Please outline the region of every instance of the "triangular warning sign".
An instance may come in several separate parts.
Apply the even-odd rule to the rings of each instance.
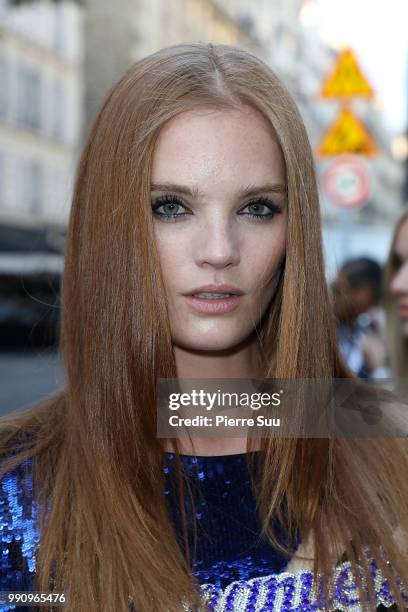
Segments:
[[[333,156],[346,153],[351,153],[371,156],[377,153],[377,149],[374,140],[360,120],[354,115],[350,109],[344,107],[333,124],[328,130],[322,140],[317,153],[321,156]]]
[[[340,98],[356,96],[372,97],[374,92],[370,84],[361,70],[355,55],[351,50],[343,50],[339,55],[334,69],[323,84],[320,95],[325,98]]]

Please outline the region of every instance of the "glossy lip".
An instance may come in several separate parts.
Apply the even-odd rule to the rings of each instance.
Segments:
[[[231,285],[223,284],[218,285],[214,284],[209,284],[199,287],[195,288],[183,294],[185,296],[191,296],[194,294],[202,292],[225,293],[230,293],[236,295],[243,295],[244,292],[238,288]],[[199,299],[205,299],[203,298],[196,298]],[[215,299],[211,301],[216,301]]]
[[[231,312],[237,308],[241,302],[242,296],[237,294],[229,296],[229,297],[213,299],[205,298],[199,298],[188,294],[183,296],[192,309],[199,313],[216,315],[225,314]]]

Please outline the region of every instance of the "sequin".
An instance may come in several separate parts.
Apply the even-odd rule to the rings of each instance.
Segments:
[[[313,574],[309,571],[301,571],[295,574],[287,573],[278,574],[247,580],[233,582],[224,589],[215,590],[213,584],[204,584],[200,586],[202,599],[210,604],[214,612],[270,612],[324,612],[328,610],[334,610],[342,612],[362,612],[366,609],[362,605],[357,595],[357,588],[350,579],[351,575],[351,566],[350,562],[345,562],[336,568],[329,593],[330,600],[326,603],[322,598],[322,577],[318,574],[318,585],[313,580]],[[386,580],[379,569],[373,563],[371,571],[374,582],[375,606],[391,607],[397,601],[390,593]],[[401,593],[408,606],[408,589],[401,589]],[[189,611],[188,606],[184,606],[184,610]]]
[[[256,501],[251,488],[250,477],[245,454],[215,457],[198,457],[181,455],[182,464],[188,478],[193,500],[186,499],[185,512],[188,519],[188,531],[193,573],[199,582],[210,582],[218,588],[223,588],[235,580],[245,580],[255,577],[283,571],[290,560],[290,556],[283,555],[273,548],[266,539],[260,537],[261,527],[256,510]],[[178,488],[173,453],[166,453],[164,463],[165,477],[165,490],[173,492],[167,498],[168,506],[180,543],[183,543],[181,522],[177,494]],[[276,525],[275,533],[280,541],[286,542],[281,526]],[[194,530],[197,526],[198,546],[194,548]],[[194,515],[193,506],[197,520],[196,525],[191,519]],[[297,549],[298,543],[297,539],[293,544],[293,549]],[[252,458],[257,461],[259,454],[255,453]]]
[[[259,535],[253,496],[244,455],[234,455],[222,457],[181,457],[192,486],[196,519],[199,526],[198,554],[194,558],[192,570],[199,586],[201,596],[208,609],[214,612],[322,612],[328,609],[351,612],[362,612],[363,608],[352,575],[351,566],[347,561],[336,568],[334,580],[329,589],[330,601],[324,602],[321,576],[314,582],[312,572],[302,571],[292,574],[285,571],[289,558],[279,554],[267,543],[256,540]],[[35,553],[40,539],[37,521],[37,507],[32,498],[32,460],[28,459],[2,477],[0,488],[0,591],[29,591],[34,589]],[[388,584],[372,559],[370,569],[374,582],[375,606],[391,607],[396,602]],[[175,495],[172,480],[175,462],[173,453],[166,453],[163,469],[166,484],[164,493],[177,530],[180,526],[175,511]],[[402,594],[408,605],[408,591],[400,584]],[[0,611],[5,612],[16,606],[0,606]],[[187,499],[185,509],[192,511],[191,504]],[[183,605],[182,610],[189,611],[188,605]],[[277,535],[282,536],[277,525]]]
[[[33,580],[35,572],[35,550],[39,541],[39,532],[37,524],[37,510],[36,505],[32,500],[32,482],[30,477],[32,462],[28,459],[2,477],[0,489],[0,531],[1,547],[0,570],[0,591],[26,591],[33,590]],[[0,606],[0,611],[15,609],[15,606]]]

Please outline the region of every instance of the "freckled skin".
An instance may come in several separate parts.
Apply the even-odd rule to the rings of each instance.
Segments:
[[[395,300],[397,310],[400,306],[404,306],[408,307],[408,219],[401,226],[399,230],[395,244],[395,252],[398,253],[401,260],[401,264],[394,274],[390,284],[390,290]],[[400,317],[402,335],[408,338],[408,316],[406,313],[402,313]]]
[[[287,203],[285,194],[271,192],[264,194],[282,209],[270,219],[258,221],[236,213],[254,211],[245,207],[256,197],[240,197],[238,193],[249,185],[286,184],[285,167],[282,154],[267,120],[258,112],[248,107],[239,110],[188,111],[173,119],[162,129],[155,149],[152,170],[152,184],[169,183],[198,188],[202,193],[197,199],[187,195],[179,195],[183,208],[178,208],[176,214],[186,211],[192,213],[173,222],[154,217],[155,235],[169,303],[170,322],[174,347],[186,351],[226,351],[249,338],[274,295],[279,269],[285,256],[287,220]],[[197,313],[190,308],[182,294],[192,289],[210,283],[229,283],[244,291],[239,308],[230,313],[219,315]],[[152,203],[164,193],[153,191]],[[261,206],[263,212],[270,211]]]

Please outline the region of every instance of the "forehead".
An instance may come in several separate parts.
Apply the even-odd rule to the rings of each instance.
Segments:
[[[243,106],[238,109],[218,110],[198,110],[184,112],[171,120],[162,128],[154,151],[152,173],[154,180],[177,179],[188,182],[207,179],[216,180],[220,178],[245,181],[247,177],[253,182],[257,180],[272,179],[283,181],[285,169],[283,156],[272,127],[268,120],[258,111],[248,106]]]

